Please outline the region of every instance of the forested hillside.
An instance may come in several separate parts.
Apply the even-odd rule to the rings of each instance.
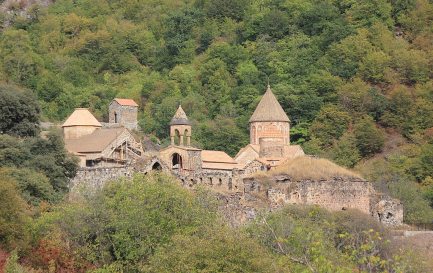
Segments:
[[[54,132],[42,138],[34,124],[40,120],[60,123],[77,107],[88,107],[100,120],[107,120],[108,104],[115,97],[133,98],[140,106],[139,121],[142,131],[163,144],[168,143],[168,124],[180,102],[193,123],[193,144],[201,148],[223,150],[233,156],[248,142],[248,121],[268,83],[291,120],[291,144],[301,144],[307,154],[328,158],[341,165],[353,169],[374,183],[376,188],[402,200],[405,211],[405,222],[411,224],[432,224],[433,218],[433,0],[75,0],[38,1],[1,1],[0,19],[0,267],[3,251],[17,249],[20,263],[43,272],[170,272],[171,268],[179,268],[179,272],[206,272],[192,270],[226,268],[226,272],[291,272],[348,272],[357,269],[364,272],[425,272],[421,264],[387,246],[379,228],[367,231],[373,224],[361,217],[327,213],[316,209],[289,210],[268,217],[266,222],[254,223],[245,230],[225,229],[214,214],[201,208],[210,206],[203,196],[192,195],[173,186],[165,189],[154,183],[169,180],[164,177],[138,178],[128,186],[110,186],[93,199],[85,198],[75,203],[64,201],[68,178],[74,177],[77,165],[65,151],[61,138]],[[14,253],[9,260],[10,272],[25,272]],[[149,206],[149,215],[139,215],[140,204]],[[137,180],[150,184],[149,192],[144,192]],[[225,245],[239,248],[233,253],[226,253]],[[163,212],[159,208],[172,205],[175,209]],[[138,203],[124,203],[132,195]],[[239,263],[252,268],[240,268]],[[226,264],[218,263],[221,256]]]
[[[60,122],[76,107],[89,107],[100,119],[107,119],[107,105],[115,96],[132,98],[140,104],[139,122],[144,132],[166,141],[168,133],[167,124],[180,102],[194,123],[193,142],[199,147],[224,150],[233,156],[248,140],[248,120],[269,82],[291,121],[291,140],[293,144],[301,144],[307,153],[327,157],[344,166],[357,168],[367,177],[378,181],[405,180],[391,190],[397,197],[410,200],[414,198],[401,196],[410,188],[412,195],[420,197],[420,190],[433,203],[433,148],[432,144],[433,110],[433,3],[427,0],[299,1],[268,0],[254,1],[208,0],[184,1],[162,0],[132,1],[82,0],[76,1],[60,0],[46,8],[35,5],[26,6],[26,16],[20,16],[19,5],[12,6],[1,18],[10,25],[0,33],[0,80],[33,90],[41,105],[43,120]]]

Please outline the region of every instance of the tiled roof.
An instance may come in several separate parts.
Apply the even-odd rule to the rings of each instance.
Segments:
[[[98,153],[103,151],[119,137],[126,129],[122,127],[117,128],[104,128],[95,130],[92,134],[86,135],[81,137],[77,139],[65,139],[65,146],[68,151],[74,153]]]
[[[67,119],[63,124],[62,127],[77,126],[95,126],[100,127],[102,126],[98,121],[90,112],[87,108],[77,108]]]
[[[274,94],[273,94],[269,85],[266,91],[255,110],[249,121],[249,122],[266,121],[273,121],[290,122],[289,118],[282,108]]]
[[[114,101],[115,101],[121,105],[124,106],[133,106],[138,107],[138,105],[134,100],[130,99],[115,98]]]
[[[231,157],[229,155],[222,151],[202,150],[201,155],[202,161],[205,162],[223,163],[236,164],[236,161]]]
[[[224,163],[206,162],[203,162],[202,164],[202,168],[205,169],[209,169],[226,170],[232,170],[240,167],[238,164]]]

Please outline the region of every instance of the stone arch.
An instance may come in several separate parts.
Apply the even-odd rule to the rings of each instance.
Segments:
[[[174,145],[180,145],[181,139],[181,135],[178,129],[175,129],[174,132]]]
[[[178,170],[182,169],[183,165],[183,160],[181,155],[177,153],[174,153],[171,158],[172,158],[172,169],[180,169]]]
[[[152,170],[161,171],[162,169],[162,167],[160,163],[159,162],[155,162],[152,166]]]

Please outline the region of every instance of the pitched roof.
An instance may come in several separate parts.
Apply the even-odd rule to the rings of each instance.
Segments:
[[[190,121],[189,121],[187,116],[183,109],[182,108],[180,104],[177,110],[170,123],[170,125],[191,125]]]
[[[138,107],[138,105],[134,100],[130,99],[115,98],[114,101],[115,101],[121,105],[124,106],[131,106]]]
[[[282,108],[274,94],[273,94],[269,85],[266,91],[255,110],[249,121],[249,122],[266,121],[275,121],[290,122],[289,118]]]
[[[121,135],[126,129],[122,127],[116,128],[103,128],[95,130],[92,134],[86,135],[81,137],[77,139],[65,139],[65,145],[66,149],[70,152],[77,153],[98,153],[103,151]]]
[[[208,162],[223,163],[236,164],[236,161],[231,157],[229,155],[222,151],[202,150],[201,155],[202,161],[204,162]]]
[[[87,108],[76,108],[75,110],[67,119],[63,124],[62,127],[77,126],[95,126],[100,127],[102,126],[99,122],[90,112]]]
[[[202,168],[205,169],[209,169],[226,170],[232,170],[236,168],[240,168],[240,166],[239,164],[223,163],[207,162],[203,162],[202,164]]]

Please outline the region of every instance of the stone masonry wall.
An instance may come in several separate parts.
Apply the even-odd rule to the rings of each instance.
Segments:
[[[87,191],[91,191],[99,189],[103,187],[107,181],[114,180],[118,178],[125,177],[129,178],[133,176],[134,170],[131,166],[126,166],[122,167],[114,167],[82,168],[78,171],[76,175],[70,182],[70,192],[79,192],[82,188]]]
[[[114,101],[109,105],[109,123],[116,123],[115,120],[117,115],[117,123],[124,126],[130,130],[136,130],[137,128],[137,114],[138,110],[137,107],[133,106],[125,106],[121,105]]]
[[[373,217],[383,224],[391,226],[401,225],[403,221],[403,208],[400,201],[378,193],[373,188],[370,182],[364,180],[336,177],[325,180],[320,180],[316,181],[312,180],[293,181],[287,176],[275,176],[277,177],[259,179],[255,178],[248,178],[244,179],[245,198],[253,201],[258,194],[265,195],[269,202],[272,209],[278,208],[286,204],[318,205],[332,211],[351,209],[357,209]]]

